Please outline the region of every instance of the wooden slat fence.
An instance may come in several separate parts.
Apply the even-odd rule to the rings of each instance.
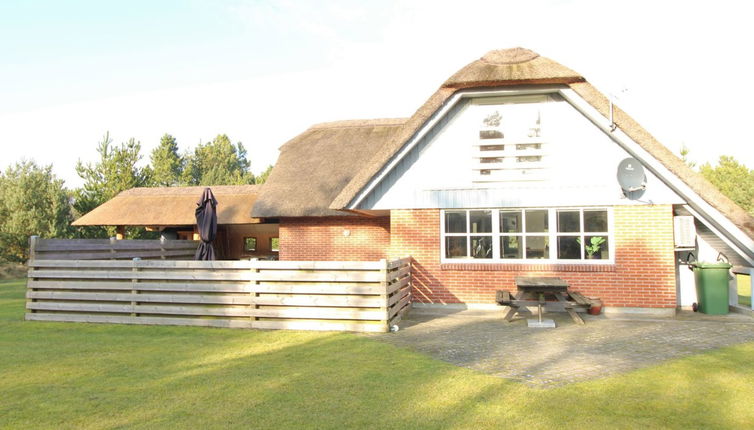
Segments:
[[[272,329],[335,330],[383,332],[399,322],[411,306],[411,272],[410,257],[393,261],[361,262],[228,261],[104,260],[29,260],[26,320],[172,325],[180,325]]]
[[[34,260],[130,260],[134,258],[149,259],[178,260],[192,260],[200,241],[174,240],[118,240],[114,238],[108,239],[42,239],[33,235],[30,240],[30,258]]]

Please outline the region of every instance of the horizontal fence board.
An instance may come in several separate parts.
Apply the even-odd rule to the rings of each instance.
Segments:
[[[258,317],[296,319],[336,319],[359,320],[383,320],[386,312],[363,310],[339,309],[335,308],[299,308],[295,307],[278,309],[223,308],[216,308],[194,306],[126,305],[79,303],[56,303],[48,302],[44,303],[32,302],[27,304],[27,309],[34,310],[105,313],[129,313],[185,315],[230,317]]]
[[[189,318],[155,317],[146,317],[140,316],[136,317],[126,316],[71,314],[45,313],[26,313],[25,320],[44,321],[71,322],[100,323],[134,324],[153,325],[171,325],[194,326],[229,328],[252,328],[253,321],[247,320],[211,319]]]
[[[387,287],[387,294],[391,294],[397,290],[405,287],[409,285],[411,280],[410,276],[406,276],[406,277],[390,284]]]
[[[261,281],[279,280],[282,281],[307,281],[330,282],[346,281],[347,282],[379,282],[383,280],[382,276],[379,272],[355,271],[346,270],[338,271],[329,270],[325,271],[307,271],[285,270],[275,271],[269,270],[251,274],[251,279]]]
[[[151,282],[142,282],[134,283],[129,280],[113,281],[103,281],[93,280],[83,281],[72,279],[55,281],[41,280],[29,280],[26,286],[30,289],[54,289],[77,290],[129,290],[136,289],[140,291],[160,291],[183,292],[213,292],[217,293],[228,292],[248,293],[252,291],[249,282],[235,283],[203,283],[199,282],[193,283]]]
[[[410,294],[410,287],[405,287],[405,288],[396,292],[396,293],[389,297],[388,302],[387,301],[388,306],[391,306],[405,297]]]
[[[377,308],[386,306],[386,302],[378,296],[336,296],[314,295],[297,295],[289,297],[269,296],[265,296],[251,297],[251,304],[257,305],[282,306],[310,306],[314,307],[321,306],[353,307],[372,308]]]
[[[261,283],[252,285],[253,291],[259,293],[275,293],[306,294],[341,294],[364,295],[373,295],[384,294],[384,287],[378,283],[348,283],[344,282],[338,283],[329,283],[325,282],[313,283],[301,282],[293,283],[287,282],[285,283]]]
[[[246,305],[251,304],[250,295],[211,295],[189,294],[140,294],[118,293],[92,293],[45,291],[31,291],[27,293],[27,299],[35,299],[56,300],[60,301],[71,300],[79,301],[136,302],[180,303],[211,304]]]
[[[121,313],[162,314],[209,316],[244,317],[250,317],[252,311],[248,307],[244,308],[187,306],[132,305],[98,304],[71,302],[31,302],[27,304],[27,309],[36,310],[59,311],[86,312]]]
[[[321,331],[346,331],[369,332],[387,332],[388,328],[386,324],[373,324],[353,322],[306,321],[254,321],[251,327],[262,329],[283,329],[298,330]]]
[[[135,261],[91,260],[81,261],[80,260],[35,260],[28,263],[29,267],[44,268],[98,268],[102,269],[131,268],[135,267],[141,269],[194,269],[207,270],[230,269],[248,270],[251,266],[249,261],[175,261],[167,260]]]
[[[41,258],[53,260],[60,259],[83,260],[105,260],[109,258],[116,258],[121,260],[137,258],[157,258],[168,257],[172,258],[179,257],[183,257],[193,259],[195,254],[195,250],[184,250],[162,251],[158,250],[140,251],[126,251],[115,253],[93,253],[71,252],[60,252],[37,254]]]
[[[392,281],[406,276],[410,273],[410,268],[411,267],[407,266],[397,270],[388,273],[388,281]]]
[[[379,270],[385,267],[383,263],[377,262],[341,261],[278,261],[256,260],[249,261],[251,268],[258,269],[283,270]]]
[[[409,265],[411,260],[409,257],[405,257],[407,258],[402,258],[397,260],[389,261],[387,265],[387,269],[390,270],[407,265]]]
[[[389,318],[387,319],[391,319],[394,316],[402,309],[409,304],[410,300],[410,297],[411,296],[407,295],[401,299],[398,303],[391,308],[389,314]]]
[[[250,312],[254,317],[269,317],[291,319],[336,319],[359,320],[376,320],[378,321],[385,318],[385,312],[364,310],[339,309],[315,307],[293,307],[289,308],[269,309],[255,309]]]
[[[159,280],[215,280],[219,281],[228,280],[250,280],[250,273],[245,271],[228,271],[224,272],[208,271],[147,271],[101,270],[97,271],[77,270],[43,270],[31,269],[28,275],[31,278],[46,278],[59,279],[63,278],[78,279],[116,279]]]

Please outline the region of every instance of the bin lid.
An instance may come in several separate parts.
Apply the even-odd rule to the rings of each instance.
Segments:
[[[727,270],[733,267],[731,263],[725,262],[702,262],[697,261],[689,264],[694,268],[703,269],[723,269]]]

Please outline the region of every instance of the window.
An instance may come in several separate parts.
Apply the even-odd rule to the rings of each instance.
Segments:
[[[471,258],[492,259],[492,231],[492,211],[487,210],[460,211],[445,211],[445,258],[453,259],[458,258]]]
[[[275,237],[276,238],[270,238],[270,248],[272,252],[279,252],[279,238]]]
[[[549,219],[548,210],[499,210],[500,224],[500,259],[545,259],[549,257]]]
[[[610,214],[608,209],[576,208],[572,209],[553,209],[493,209],[447,210],[443,211],[442,250],[443,259],[473,259],[483,261],[513,261],[517,260],[538,261],[611,260]]]
[[[255,237],[245,237],[244,240],[244,251],[247,252],[252,252],[256,251],[256,247],[257,241]]]
[[[557,259],[596,260],[609,260],[608,216],[606,210],[570,209],[557,211],[557,223],[558,227],[557,236]]]

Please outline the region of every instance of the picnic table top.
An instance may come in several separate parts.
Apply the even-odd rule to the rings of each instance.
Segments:
[[[520,289],[525,289],[529,288],[534,289],[541,287],[558,288],[566,289],[569,287],[569,283],[560,278],[554,277],[515,277],[515,285]]]

